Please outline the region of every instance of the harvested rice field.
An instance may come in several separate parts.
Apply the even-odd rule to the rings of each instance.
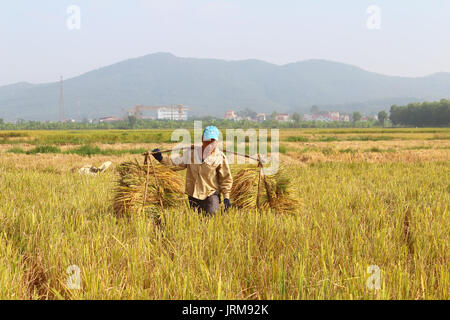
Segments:
[[[0,299],[346,299],[449,299],[450,277],[450,129],[294,129],[280,131],[280,161],[287,173],[291,197],[296,205],[284,210],[272,210],[263,204],[260,209],[236,205],[228,212],[206,217],[190,210],[183,196],[162,210],[134,210],[132,214],[117,214],[114,206],[121,164],[136,160],[143,164],[142,152],[156,148],[171,148],[170,131],[30,131],[0,132]],[[80,175],[77,170],[86,165],[98,166],[107,161],[113,162],[109,169],[99,175]],[[184,171],[177,171],[175,189],[184,183]],[[232,171],[239,178],[238,172],[250,165],[232,165]],[[149,193],[156,194],[155,182],[150,179]],[[254,202],[255,192],[249,192],[248,199]]]

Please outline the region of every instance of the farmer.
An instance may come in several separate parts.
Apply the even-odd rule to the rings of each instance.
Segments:
[[[215,214],[219,210],[220,200],[220,193],[224,198],[224,204],[226,212],[231,206],[229,199],[232,185],[232,177],[229,165],[226,157],[221,151],[216,148],[219,140],[219,130],[214,126],[209,126],[204,129],[202,139],[202,146],[196,146],[188,153],[188,157],[177,157],[172,160],[170,156],[162,155],[159,149],[152,150],[154,158],[163,164],[168,165],[173,165],[187,170],[186,177],[186,186],[185,191],[188,196],[190,207],[198,211],[202,211],[208,214]]]

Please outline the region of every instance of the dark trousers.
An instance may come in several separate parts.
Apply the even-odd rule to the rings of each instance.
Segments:
[[[191,208],[197,211],[206,213],[211,215],[216,213],[219,209],[220,203],[220,197],[219,193],[216,193],[212,195],[203,200],[200,200],[189,196],[189,204]]]

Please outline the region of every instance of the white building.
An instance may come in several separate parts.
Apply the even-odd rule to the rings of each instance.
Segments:
[[[304,114],[303,116],[303,120],[306,121],[318,121],[325,122],[342,121],[346,121],[346,122],[350,121],[349,115],[341,114],[338,112],[321,112],[323,113],[309,114]]]
[[[187,121],[188,117],[187,112],[186,110],[181,110],[178,108],[159,108],[157,114],[157,119],[160,120],[176,120]]]

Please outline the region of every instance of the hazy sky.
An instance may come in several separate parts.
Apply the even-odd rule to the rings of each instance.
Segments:
[[[102,66],[155,52],[169,52],[182,57],[218,58],[229,60],[255,58],[279,64],[315,58],[332,60],[352,64],[368,70],[391,75],[410,76],[420,76],[443,71],[450,72],[450,0],[341,0],[171,0],[38,0],[1,1],[0,11],[0,85],[24,81],[36,83],[57,81],[60,74],[69,78]],[[81,30],[70,30],[67,26],[67,8],[71,5],[77,5],[81,11]],[[380,21],[381,30],[367,28],[367,7],[377,5],[381,10]]]

